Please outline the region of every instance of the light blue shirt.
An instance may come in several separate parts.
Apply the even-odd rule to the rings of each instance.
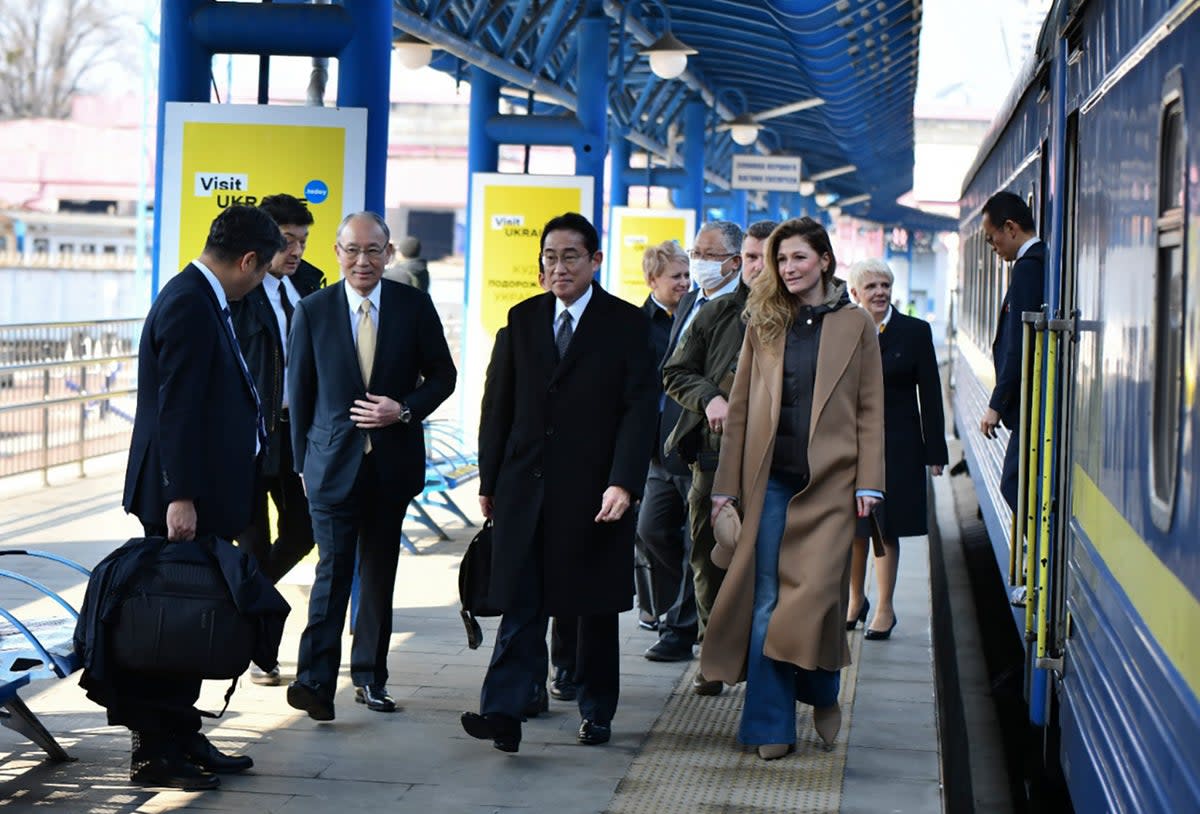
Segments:
[[[283,365],[282,408],[288,409],[288,382],[286,362],[288,337],[286,313],[283,308],[280,290],[285,289],[293,309],[301,297],[288,277],[277,278],[270,274],[266,274],[262,284],[269,303],[275,316],[281,342]]]
[[[736,273],[726,284],[709,295],[698,289],[699,295],[693,303],[693,307],[689,311],[679,332],[677,345],[682,342],[684,334],[700,310],[700,300],[702,296],[707,302],[711,302],[721,297],[736,292],[741,281],[741,273]]]

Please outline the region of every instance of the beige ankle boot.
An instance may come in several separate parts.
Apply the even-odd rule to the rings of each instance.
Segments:
[[[842,718],[840,705],[836,703],[826,707],[813,707],[813,714],[814,727],[826,749],[832,749],[837,735],[840,729]]]
[[[762,744],[757,747],[757,752],[760,758],[767,761],[780,759],[795,749],[793,744]]]

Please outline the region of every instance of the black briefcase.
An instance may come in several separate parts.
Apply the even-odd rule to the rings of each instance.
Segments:
[[[469,544],[460,564],[459,574],[460,614],[466,629],[469,649],[477,649],[484,639],[476,617],[500,616],[503,612],[493,607],[488,597],[492,565],[492,538],[493,524],[489,518]]]
[[[221,679],[235,679],[247,670],[255,647],[257,630],[254,620],[240,615],[212,549],[216,546],[232,544],[212,537],[195,540],[164,542],[156,558],[144,567],[125,588],[115,625],[111,631],[111,646],[115,662],[121,669],[153,674]]]

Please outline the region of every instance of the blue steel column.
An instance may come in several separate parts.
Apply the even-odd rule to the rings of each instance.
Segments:
[[[159,66],[155,166],[155,214],[153,234],[151,297],[157,296],[160,274],[158,248],[161,244],[161,223],[158,213],[162,211],[162,196],[165,120],[165,105],[169,102],[207,102],[209,98],[209,81],[211,54],[196,43],[190,29],[190,18],[197,9],[207,4],[207,0],[162,0],[159,41]]]
[[[390,113],[390,69],[392,26],[392,0],[344,0],[344,6],[351,16],[354,34],[339,56],[338,105],[344,107],[361,107],[367,109],[367,136],[365,170],[365,208],[386,216],[385,198],[388,142],[388,121]]]
[[[687,183],[680,188],[679,205],[683,208],[691,208],[695,210],[698,225],[705,220],[704,200],[705,178],[705,130],[708,108],[699,98],[692,98],[686,103],[684,111],[684,165],[688,175]]]
[[[629,167],[630,153],[630,145],[622,133],[618,132],[610,143],[609,207],[629,205],[629,185],[624,178],[624,174]],[[611,223],[611,209],[608,223]]]
[[[488,135],[487,123],[490,118],[498,113],[501,83],[499,78],[479,66],[472,66],[469,70],[470,99],[468,129],[468,183],[467,220],[468,228],[465,252],[466,284],[464,288],[464,304],[469,300],[471,259],[472,251],[470,225],[472,221],[474,204],[471,178],[474,173],[495,173],[498,168],[498,143]]]
[[[748,190],[733,190],[731,193],[732,202],[730,215],[730,219],[744,226],[749,226],[748,207]]]
[[[609,145],[607,135],[607,110],[609,90],[608,63],[608,50],[611,19],[604,13],[602,3],[592,0],[584,17],[577,24],[575,35],[578,43],[577,76],[577,116],[586,136],[575,145],[576,176],[589,175],[594,179],[593,214],[592,219],[598,230],[603,232],[604,208],[604,167]]]
[[[783,196],[781,192],[777,191],[769,191],[767,195],[767,217],[772,220],[779,221],[783,221],[782,210],[782,204]]]

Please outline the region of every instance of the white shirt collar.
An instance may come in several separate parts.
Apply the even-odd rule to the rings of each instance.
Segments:
[[[1031,246],[1038,242],[1039,238],[1036,235],[1025,242],[1020,248],[1017,253],[1016,258],[1018,260],[1022,258]]]
[[[213,272],[203,263],[198,259],[192,261],[194,266],[199,269],[211,286],[218,301],[219,307],[222,311],[228,307],[228,300],[224,290],[220,282]]]
[[[555,303],[555,311],[554,315],[555,327],[563,311],[569,311],[572,317],[573,327],[577,327],[582,316],[592,296],[593,287],[590,283],[584,293],[573,303],[569,306],[564,305],[562,301],[556,298]]]
[[[883,319],[878,326],[878,328],[881,332],[885,326],[886,327],[890,321],[894,312],[894,307],[889,304],[888,310]]]
[[[264,276],[263,283],[264,288],[270,293],[274,293],[282,283],[282,280],[269,273]]]
[[[669,315],[673,314],[673,309],[669,308],[662,303],[651,293],[650,298],[653,304],[663,311]]]
[[[363,300],[366,299],[371,302],[377,315],[380,313],[381,291],[382,281],[378,282],[371,292],[365,298],[357,292],[349,285],[348,281],[344,281],[344,287],[351,313],[357,313]]]

